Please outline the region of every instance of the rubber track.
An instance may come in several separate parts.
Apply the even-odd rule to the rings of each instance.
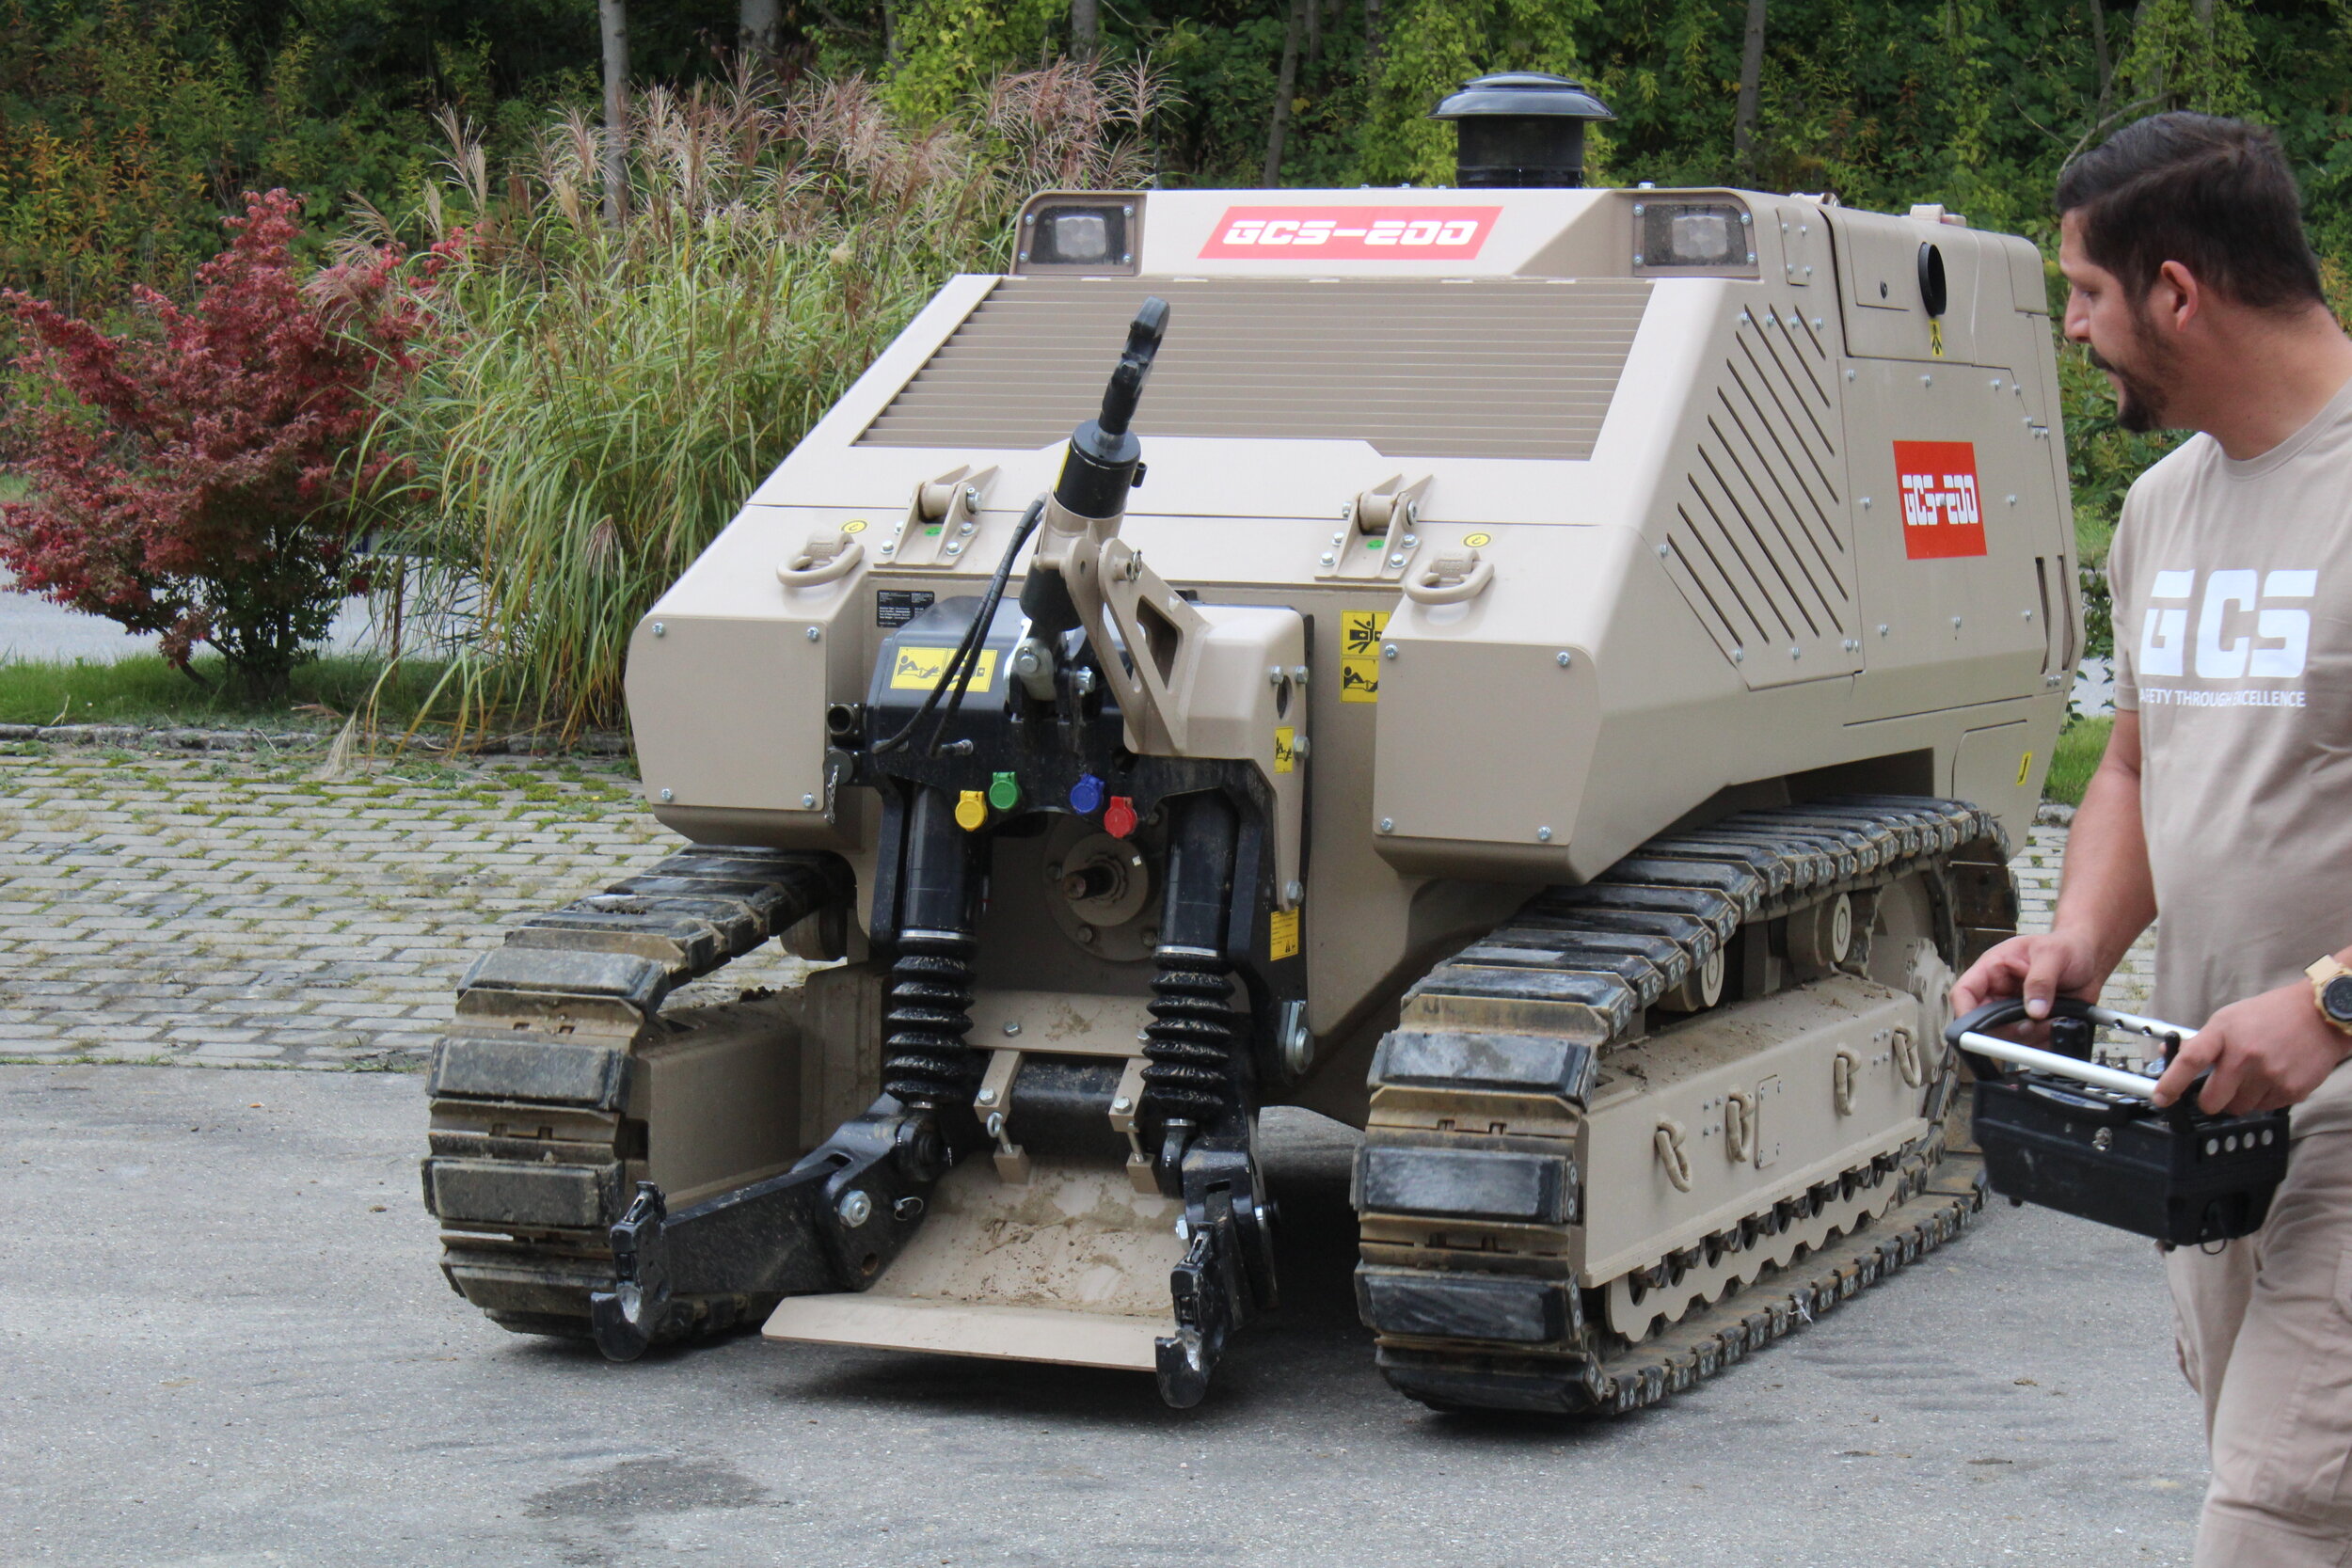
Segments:
[[[1409,994],[1543,1001],[1587,1024],[1557,1046],[1590,1060],[1638,1035],[1644,1009],[1695,973],[1743,926],[1963,861],[1979,875],[2007,864],[2010,843],[1994,817],[1961,800],[1868,795],[1752,811],[1646,843],[1591,883],[1538,894],[1513,920],[1435,968]],[[1424,1322],[1384,1333],[1371,1292],[1362,1292],[1366,1321],[1379,1336],[1378,1364],[1393,1386],[1434,1406],[1614,1415],[1649,1405],[1720,1371],[1961,1233],[1983,1208],[1982,1172],[1973,1154],[1945,1154],[1940,1126],[1898,1156],[1895,1170],[1911,1194],[1875,1220],[1629,1346],[1572,1304],[1555,1312],[1556,1340],[1533,1351],[1497,1339],[1432,1338]],[[1433,1292],[1492,1290],[1513,1274],[1399,1265],[1396,1247],[1384,1247],[1375,1265],[1369,1248],[1359,1278],[1423,1280]],[[1366,1161],[1428,1145],[1409,1131],[1383,1129],[1376,1116],[1365,1142]],[[1410,1082],[1421,1092],[1492,1093],[1492,1080],[1430,1080],[1419,1056]],[[1932,1113],[1948,1108],[1958,1064],[1947,1056],[1942,1079],[1924,1090]],[[1946,960],[1956,961],[1972,923],[1952,910]],[[1391,1059],[1386,1043],[1373,1069],[1375,1093]],[[1470,1135],[1451,1146],[1474,1157],[1483,1140]],[[1495,1160],[1527,1145],[1495,1139]],[[1872,1181],[1869,1166],[1848,1176]]]
[[[422,1172],[426,1208],[446,1224],[443,1269],[453,1288],[506,1326],[527,1333],[582,1332],[588,1292],[612,1277],[606,1231],[618,1218],[643,1163],[624,1122],[633,1052],[675,1031],[660,1014],[668,994],[850,896],[850,875],[836,856],[694,845],[562,909],[527,919],[469,970],[459,988],[456,1020],[434,1050],[427,1086],[436,1124]],[[540,1125],[538,1139],[510,1132]]]

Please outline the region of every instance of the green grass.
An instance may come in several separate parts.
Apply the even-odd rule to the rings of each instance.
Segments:
[[[385,670],[381,659],[358,656],[328,656],[295,668],[289,701],[280,705],[259,704],[242,698],[228,681],[220,658],[199,656],[194,666],[207,684],[200,686],[151,653],[112,661],[0,661],[0,724],[92,723],[201,727],[248,727],[332,730],[368,702]],[[439,665],[407,664],[384,682],[377,707],[379,724],[405,724],[418,717],[442,670]],[[425,715],[429,721],[453,717],[454,704],[443,700]]]
[[[2043,791],[2045,800],[2079,806],[2084,792],[2104,753],[2112,728],[2113,719],[2083,717],[2070,720],[2058,738]]]

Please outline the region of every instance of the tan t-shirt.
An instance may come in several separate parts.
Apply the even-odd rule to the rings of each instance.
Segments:
[[[2301,430],[2272,451],[2244,462],[2229,459],[2212,437],[2200,434],[2144,473],[2127,495],[2111,555],[2119,709],[2139,711],[2143,747],[2142,804],[2160,920],[2153,1015],[2195,1027],[2223,1006],[2298,979],[2312,959],[2352,944],[2352,383]],[[2296,1133],[2352,1126],[2351,1061],[2294,1113]]]

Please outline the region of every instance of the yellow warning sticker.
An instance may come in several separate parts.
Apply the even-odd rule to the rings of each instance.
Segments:
[[[1342,611],[1343,646],[1342,650],[1341,700],[1344,703],[1376,703],[1378,696],[1381,639],[1390,616],[1388,611],[1366,610],[1350,610]]]
[[[1486,546],[1491,543],[1491,533],[1481,531],[1467,535],[1463,542],[1465,546],[1473,548]]]
[[[1295,727],[1278,727],[1275,732],[1273,769],[1276,774],[1287,774],[1295,771]]]
[[[899,646],[889,680],[891,689],[927,690],[938,686],[956,650],[951,646]],[[969,693],[986,693],[990,689],[996,655],[994,650],[981,650],[977,656],[974,675],[966,689]]]
[[[1276,911],[1269,915],[1269,957],[1272,961],[1295,957],[1299,951],[1300,911],[1294,910],[1289,911]]]
[[[854,518],[845,522],[842,526],[841,532],[853,535],[865,531],[868,526],[867,521],[862,518]]]
[[[1932,355],[1937,357],[1944,357],[1945,350],[1943,334],[1939,318],[1931,318],[1931,347]]]
[[[2026,785],[2033,759],[2033,754],[2030,751],[2024,753],[2016,779],[2016,784],[2021,787]]]

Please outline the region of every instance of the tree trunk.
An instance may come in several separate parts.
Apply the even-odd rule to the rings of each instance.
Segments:
[[[738,49],[745,53],[771,56],[778,52],[781,40],[780,0],[739,0]]]
[[[1082,57],[1091,56],[1100,51],[1099,0],[1070,0],[1070,20],[1073,53]]]
[[[1768,0],[1748,0],[1733,136],[1735,165],[1743,182],[1753,184],[1756,179],[1756,133],[1759,110],[1760,80],[1766,37]]]
[[[2098,83],[2098,93],[2094,124],[2104,124],[2109,113],[2112,95],[2112,64],[2105,16],[2106,0],[2088,0]]]
[[[1302,26],[1302,12],[1315,0],[1291,0],[1271,116],[1262,184],[1264,189],[1279,185],[1291,100],[1295,92]]]
[[[1304,14],[1306,33],[1306,60],[1310,69],[1319,62],[1321,56],[1323,0],[1306,0]]]
[[[898,35],[896,25],[897,8],[893,0],[882,0],[885,61],[895,64],[898,57]]]
[[[2136,85],[2141,88],[2143,97],[2151,102],[2159,102],[2166,109],[2178,108],[2178,104],[2169,101],[2169,87],[2166,62],[2159,56],[2153,63],[2152,79]],[[2134,18],[2134,38],[2136,43],[2147,21],[2152,0],[2139,0]]]
[[[608,226],[618,227],[627,214],[628,89],[628,57],[627,24],[627,0],[599,0],[602,27],[605,138],[603,157],[604,217]]]

